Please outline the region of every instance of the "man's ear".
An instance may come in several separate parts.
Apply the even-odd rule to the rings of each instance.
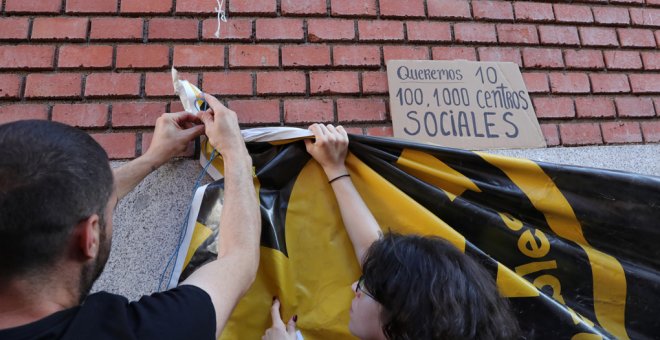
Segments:
[[[94,214],[89,217],[79,222],[76,228],[79,235],[78,244],[80,251],[80,253],[86,260],[95,258],[98,254],[100,246],[100,217],[96,214]]]

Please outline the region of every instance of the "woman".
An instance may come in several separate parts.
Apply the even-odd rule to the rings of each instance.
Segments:
[[[345,164],[348,146],[347,132],[340,126],[315,124],[310,127],[317,141],[305,140],[307,150],[322,167],[335,194],[346,229],[364,274],[352,285],[355,295],[351,305],[349,329],[352,334],[361,339],[512,339],[518,336],[518,325],[510,310],[507,301],[499,296],[494,280],[480,265],[446,241],[437,237],[391,234],[383,235],[376,221],[353,185]],[[295,339],[295,315],[286,327],[279,316],[279,302],[275,298],[272,309],[273,326],[265,332],[263,339]]]

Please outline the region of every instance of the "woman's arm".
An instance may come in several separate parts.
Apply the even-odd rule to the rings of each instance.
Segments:
[[[345,164],[348,148],[348,135],[342,126],[335,127],[331,125],[314,124],[309,128],[315,135],[317,141],[305,140],[307,151],[323,168],[335,194],[346,230],[353,245],[356,256],[361,267],[366,252],[373,242],[379,239],[382,233],[377,222],[352,183],[350,176],[343,176],[349,174]]]

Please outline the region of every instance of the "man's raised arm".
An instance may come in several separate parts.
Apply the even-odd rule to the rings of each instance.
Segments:
[[[252,163],[240,131],[236,114],[222,105],[217,99],[205,94],[205,98],[212,111],[200,112],[199,116],[206,126],[206,134],[211,144],[222,155],[224,163],[224,204],[220,224],[218,247],[218,259],[203,266],[189,276],[182,284],[194,285],[206,291],[211,297],[216,314],[216,336],[219,336],[238,301],[248,290],[255,278],[259,262],[259,247],[261,223],[258,202],[252,176]]]
[[[193,123],[200,123],[199,119],[191,113],[183,112],[176,113],[166,113],[157,119],[154,133],[150,147],[143,155],[113,170],[118,199],[121,199],[130,192],[150,173],[168,161],[173,157],[185,150],[189,142],[204,132],[204,125],[198,125],[194,126]]]

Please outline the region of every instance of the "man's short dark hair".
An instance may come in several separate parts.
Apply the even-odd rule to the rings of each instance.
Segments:
[[[364,260],[363,271],[365,288],[383,307],[381,319],[385,336],[389,339],[515,339],[519,332],[518,324],[511,312],[507,301],[500,297],[493,279],[478,263],[441,238],[394,234],[389,233],[370,247]]]
[[[64,254],[73,228],[81,221],[95,214],[99,215],[103,226],[104,212],[113,189],[113,177],[106,153],[100,145],[85,132],[60,123],[45,121],[27,120],[0,125],[0,277],[6,280],[19,276],[36,272],[53,264]]]

